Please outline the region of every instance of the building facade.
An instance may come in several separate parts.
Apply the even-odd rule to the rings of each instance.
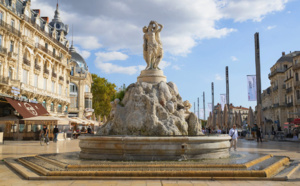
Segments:
[[[299,79],[300,67],[299,60],[300,62],[300,51],[295,51],[288,54],[282,51],[282,55],[277,61],[271,68],[271,72],[269,75],[270,85],[267,89],[263,90],[262,97],[262,105],[263,115],[266,121],[270,121],[277,131],[279,127],[283,130],[284,128],[284,124],[291,122],[296,118],[298,118],[300,113],[300,83]]]
[[[68,25],[64,24],[60,17],[58,4],[54,13],[54,17],[50,23],[48,17],[42,17],[39,9],[34,10],[30,9],[31,4],[31,0],[0,0],[0,7],[0,95],[19,97],[19,99],[41,103],[47,110],[52,115],[58,116],[65,115],[69,112],[76,113],[78,117],[89,116],[93,112],[91,103],[92,95],[90,92],[92,80],[91,75],[88,71],[87,66],[83,58],[75,51],[74,47],[69,48],[69,41],[65,38],[69,31]],[[73,95],[74,85],[76,85],[78,92],[76,104],[74,102]],[[81,67],[77,67],[84,63],[83,71],[79,71]],[[80,56],[83,62],[78,62],[78,56]],[[72,68],[76,65],[76,69]],[[71,95],[72,101],[70,100]]]

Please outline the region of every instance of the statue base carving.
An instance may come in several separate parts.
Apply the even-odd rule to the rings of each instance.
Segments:
[[[161,70],[155,69],[151,69],[149,70],[145,70],[141,71],[141,73],[139,77],[138,75],[137,82],[144,82],[154,84],[159,83],[163,81],[163,82],[167,82],[166,76],[163,75],[163,71]]]

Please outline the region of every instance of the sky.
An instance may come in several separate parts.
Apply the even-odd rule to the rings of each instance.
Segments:
[[[299,51],[300,39],[299,35],[300,27],[299,21],[300,13],[299,9],[300,5],[300,0],[187,0],[100,0],[59,0],[60,16],[64,23],[69,25],[70,31],[67,37],[71,42],[73,28],[74,45],[79,53],[85,58],[90,72],[107,79],[119,87],[125,84],[126,86],[136,82],[141,70],[145,69],[146,63],[143,58],[143,35],[142,28],[148,25],[152,19],[164,26],[161,35],[164,53],[163,59],[159,66],[163,70],[168,82],[172,81],[178,86],[179,92],[183,100],[189,100],[192,105],[191,111],[194,111],[194,103],[200,97],[200,109],[203,108],[202,96],[205,91],[206,111],[208,103],[212,103],[211,88],[211,83],[214,82],[214,104],[220,103],[220,94],[226,94],[225,73],[225,67],[229,66],[230,103],[236,106],[252,107],[256,106],[256,101],[248,101],[247,84],[247,75],[255,75],[254,33],[259,31],[260,43],[261,79],[262,91],[270,86],[268,76],[271,68],[281,56],[282,52]],[[56,6],[57,0],[31,0],[31,9],[41,9],[41,16],[47,16],[52,20]]]

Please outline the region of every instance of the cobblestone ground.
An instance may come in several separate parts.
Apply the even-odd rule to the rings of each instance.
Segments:
[[[134,180],[132,181],[122,180],[100,181],[72,181],[74,180],[66,181],[32,181],[24,180],[18,175],[11,170],[1,161],[0,164],[0,185],[23,185],[21,186],[30,185],[55,185],[59,186],[68,185],[88,185],[86,186],[99,185],[103,186],[106,185],[145,185],[149,186],[164,185],[164,186],[171,185],[220,185],[224,186],[229,185],[249,185],[253,186],[257,185],[261,186],[262,185],[300,185],[300,171],[298,171],[292,176],[291,180],[286,182],[256,181],[197,181],[189,180],[185,181],[179,180],[172,180],[168,181],[162,180],[148,180],[138,181]],[[7,141],[4,145],[0,145],[0,159],[11,157],[16,158],[23,156],[50,153],[56,153],[80,151],[78,144],[80,140],[68,140],[66,141],[60,141],[57,143],[51,143],[47,146],[40,146],[39,141]],[[300,141],[296,142],[281,142],[271,141],[260,143],[253,141],[247,141],[242,139],[238,141],[238,151],[260,153],[284,156],[288,156],[293,160],[300,162]]]

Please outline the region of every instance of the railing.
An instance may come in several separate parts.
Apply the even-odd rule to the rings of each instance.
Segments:
[[[63,76],[59,76],[59,80],[61,81],[65,81],[64,80]]]
[[[24,15],[22,16],[24,16],[24,20],[29,23],[38,30],[45,36],[52,41],[67,51],[68,51],[68,48],[57,40],[58,39],[53,38],[50,32],[48,33],[42,28],[38,25],[31,19],[28,16]]]
[[[293,106],[293,102],[288,103],[287,104],[286,103],[287,107],[292,107]]]
[[[288,93],[292,92],[292,87],[290,87],[286,89],[286,93]]]
[[[41,70],[41,66],[36,64],[35,65],[35,69],[40,71]]]
[[[23,63],[26,65],[30,66],[31,64],[31,63],[28,59],[24,58],[23,59]]]
[[[56,55],[52,52],[49,50],[44,46],[38,43],[37,44],[36,42],[35,47],[40,49],[51,56],[60,61],[61,59],[62,58]]]
[[[293,78],[293,76],[290,76],[288,77],[284,80],[285,82]]]
[[[273,104],[273,108],[275,108],[279,107],[279,103],[275,103],[277,104]]]
[[[57,78],[57,74],[54,72],[52,72],[52,77]]]
[[[295,70],[300,69],[300,63],[295,64],[293,66],[293,70]]]
[[[46,68],[44,68],[44,73],[49,75],[49,70]]]
[[[4,21],[2,20],[0,20],[0,25],[2,28],[6,28],[5,29],[19,37],[21,37],[21,32],[15,28]]]
[[[0,83],[7,84],[8,84],[9,78],[9,77],[0,76]]]
[[[93,97],[91,92],[86,92],[84,93],[85,97],[86,98],[92,98]]]
[[[286,71],[286,69],[279,68],[274,70],[270,73],[269,73],[268,77],[269,75],[269,78],[277,74],[278,73],[282,73]]]
[[[7,54],[7,48],[0,47],[0,53],[5,54]]]

